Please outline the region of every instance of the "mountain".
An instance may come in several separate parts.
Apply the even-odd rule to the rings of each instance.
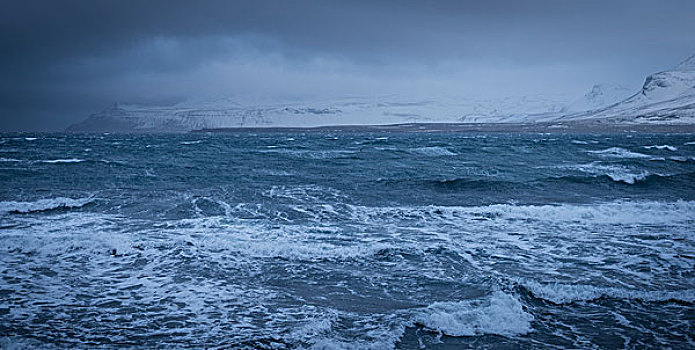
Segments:
[[[579,112],[596,110],[606,106],[611,105],[624,99],[632,95],[634,91],[624,86],[614,85],[596,84],[585,94],[579,98],[572,101],[570,103],[563,107],[562,112],[567,113]]]
[[[308,102],[262,103],[242,103],[229,99],[186,102],[171,106],[114,105],[90,116],[85,121],[69,126],[67,132],[182,132],[207,128],[288,126],[303,127],[334,125],[354,125],[391,124],[421,122],[448,122],[453,123],[498,122],[530,115],[556,113],[562,110],[563,104],[558,97],[533,96],[511,97],[496,99],[449,98],[426,99],[409,96],[386,96],[371,98],[353,98]]]
[[[574,120],[597,121],[613,123],[646,124],[695,124],[695,54],[673,68],[668,70],[653,74],[647,77],[640,91],[619,102],[598,109],[563,115],[557,120]]]
[[[170,106],[114,105],[90,116],[85,121],[67,127],[69,132],[182,132],[204,129],[236,127],[308,127],[334,125],[362,125],[416,123],[592,123],[633,124],[695,124],[695,54],[672,69],[649,75],[639,92],[630,95],[628,89],[618,86],[594,85],[591,90],[579,98],[570,100],[562,96],[528,96],[487,99],[478,99],[467,97],[440,97],[433,99],[410,96],[357,97],[340,99],[296,102],[274,102],[242,101],[229,98],[207,101],[189,101]]]

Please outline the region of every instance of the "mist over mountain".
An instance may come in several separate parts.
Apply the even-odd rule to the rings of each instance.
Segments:
[[[93,132],[108,131],[131,132],[180,132],[203,129],[238,127],[309,127],[333,125],[361,125],[415,123],[525,123],[574,120],[584,120],[614,123],[693,123],[695,96],[695,58],[691,57],[671,69],[650,75],[646,79],[641,90],[636,93],[626,87],[596,84],[587,92],[578,98],[573,99],[560,95],[548,95],[516,96],[492,99],[477,99],[465,96],[426,98],[416,96],[400,95],[372,97],[368,96],[326,100],[280,102],[237,99],[230,97],[211,100],[191,100],[168,106],[114,105],[92,115],[83,122],[71,125],[67,130],[74,132]]]
[[[366,120],[393,122],[404,120],[480,120],[491,117],[559,112],[575,113],[613,102],[613,86],[625,86],[636,91],[646,74],[662,71],[693,52],[695,2],[684,0],[658,2],[629,0],[565,2],[542,0],[521,2],[505,0],[479,1],[330,1],[299,0],[289,4],[266,0],[243,2],[209,0],[193,3],[182,1],[100,1],[68,0],[57,2],[30,0],[5,3],[0,14],[0,76],[0,131],[60,131],[116,103],[124,111],[167,110],[158,116],[190,113],[190,109],[208,110],[211,101],[227,98],[248,110],[263,110],[263,119],[275,123],[283,121],[267,108],[336,108],[342,111],[335,123],[362,123]],[[354,98],[371,105],[414,103],[430,105],[410,111],[397,107],[359,108],[375,111],[352,121],[351,109],[340,104]],[[182,118],[167,118],[171,130]],[[239,111],[231,113],[245,120],[252,118]],[[194,126],[201,120],[192,118],[186,125]],[[590,92],[597,83],[601,91]]]

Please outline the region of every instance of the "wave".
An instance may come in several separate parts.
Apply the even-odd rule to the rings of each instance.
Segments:
[[[79,208],[94,201],[94,197],[76,198],[77,199],[62,197],[53,198],[43,199],[31,202],[4,201],[0,202],[0,213],[6,213],[23,214],[41,212],[54,210]]]
[[[432,186],[436,188],[447,189],[480,189],[503,188],[519,186],[520,184],[508,181],[487,179],[456,178],[451,179],[435,180],[424,180],[423,183],[427,186]]]
[[[203,141],[201,140],[197,140],[193,141],[183,141],[179,144],[184,145],[190,145],[199,144]]]
[[[624,148],[618,147],[611,147],[606,149],[594,151],[587,151],[590,153],[598,155],[603,157],[620,158],[626,158],[630,159],[639,158],[650,158],[651,156],[644,154],[630,151]]]
[[[39,161],[39,162],[51,164],[72,163],[76,163],[83,162],[85,161],[83,159],[71,158],[69,159],[61,159],[47,160],[43,160]]]
[[[656,225],[673,225],[689,223],[695,220],[695,201],[657,202],[639,202],[617,201],[605,203],[588,205],[576,204],[550,205],[525,205],[499,204],[484,206],[437,206],[403,207],[366,207],[350,206],[352,219],[360,221],[369,220],[375,221],[410,220],[451,220],[494,221],[508,222],[517,220],[526,221],[546,221],[558,224],[564,223],[597,225],[601,224],[612,225],[616,224],[631,225],[635,224]]]
[[[670,151],[677,151],[677,147],[668,145],[650,145],[648,146],[643,146],[643,148],[648,149],[669,150]]]
[[[533,315],[525,311],[525,307],[516,297],[499,291],[495,291],[485,299],[456,302],[439,302],[431,305],[414,316],[414,323],[427,329],[451,336],[471,336],[489,334],[508,336],[514,336],[526,334],[531,331],[531,323],[534,319]]]
[[[568,304],[580,301],[592,301],[602,299],[636,300],[647,302],[662,302],[695,303],[695,290],[691,289],[687,290],[667,291],[650,291],[630,290],[622,288],[610,287],[601,287],[586,285],[563,284],[559,283],[544,284],[533,281],[524,281],[519,283],[519,287],[526,290],[531,293],[533,297],[558,305],[563,304]]]
[[[633,185],[637,183],[649,180],[660,179],[678,176],[679,174],[669,175],[651,173],[645,170],[640,170],[618,165],[606,165],[595,162],[586,164],[570,165],[557,167],[561,169],[576,170],[590,175],[594,178],[605,176],[614,182]],[[555,179],[568,179],[574,181],[584,182],[581,177],[571,176],[560,176]],[[680,174],[681,175],[689,175],[687,174]]]
[[[286,155],[292,157],[303,159],[317,159],[321,160],[326,159],[351,158],[354,158],[358,152],[353,150],[293,150],[277,148],[277,146],[271,147],[269,146],[265,149],[258,152],[263,153],[274,153]]]
[[[628,184],[634,184],[639,181],[647,179],[648,176],[650,176],[649,172],[643,171],[637,174],[625,173],[612,173],[606,174],[610,179],[616,182],[622,182]],[[655,175],[658,176],[660,175]]]
[[[454,156],[458,153],[453,152],[448,149],[444,147],[436,146],[432,147],[426,147],[412,148],[408,150],[411,154],[412,153],[420,155],[433,156]]]
[[[613,168],[607,167],[603,169],[598,168],[585,171],[586,175],[566,175],[549,177],[527,182],[519,182],[493,179],[489,178],[478,179],[472,178],[457,178],[437,180],[388,180],[380,179],[379,182],[389,185],[396,184],[427,187],[439,190],[457,191],[474,190],[481,190],[532,189],[547,184],[570,183],[592,185],[604,182],[632,185],[640,183],[647,184],[652,184],[669,179],[673,180],[682,177],[691,178],[694,173],[670,174],[659,174],[651,173],[645,170],[636,171],[620,168]]]
[[[680,162],[682,163],[687,162],[691,160],[695,160],[695,157],[690,158],[682,156],[673,156],[668,158],[668,159],[676,162]]]

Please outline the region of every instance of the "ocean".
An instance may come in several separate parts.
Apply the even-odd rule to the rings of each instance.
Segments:
[[[460,349],[695,348],[695,134],[586,134],[294,132],[240,132],[157,135],[0,134],[0,348],[94,349],[129,348],[168,349]]]

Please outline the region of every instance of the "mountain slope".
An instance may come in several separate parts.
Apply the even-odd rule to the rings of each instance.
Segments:
[[[690,57],[672,69],[650,75],[646,78],[641,90],[629,97],[617,103],[596,110],[577,113],[563,116],[558,120],[588,120],[618,123],[646,123],[695,124],[695,55]]]
[[[167,107],[158,107],[127,105],[115,105],[91,116],[84,121],[70,126],[66,131],[73,132],[100,132],[105,131],[128,132],[182,132],[207,128],[288,126],[303,127],[334,125],[359,125],[425,122],[502,122],[506,120],[535,114],[556,113],[561,110],[563,103],[557,97],[531,96],[481,100],[468,98],[442,98],[435,100],[404,96],[389,96],[374,98],[351,98],[335,100],[307,102],[269,103],[257,103],[248,107],[229,99],[204,102],[189,102]]]

